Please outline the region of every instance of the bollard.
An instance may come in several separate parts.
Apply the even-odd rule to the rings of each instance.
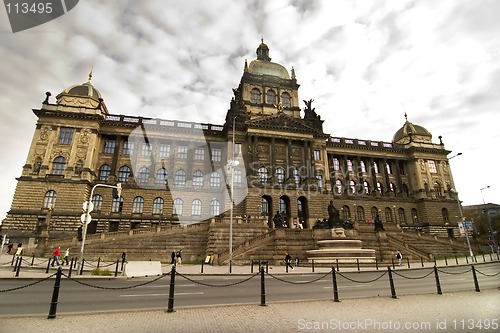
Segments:
[[[333,301],[336,302],[340,302],[339,299],[338,294],[338,290],[336,277],[336,273],[334,268],[332,265],[332,277],[333,289],[334,297]]]
[[[252,258],[251,263],[251,274],[253,274],[254,270],[254,261]]]
[[[336,259],[336,267],[338,273],[339,271],[339,261],[340,260]]]
[[[375,265],[376,263],[376,269],[378,272],[379,268],[378,264],[378,260],[376,257]]]
[[[497,254],[496,254],[497,256],[497,260],[500,260],[500,251],[498,250],[498,246],[497,249]]]
[[[232,260],[229,260],[229,273],[232,273]]]
[[[474,254],[473,258],[475,263],[477,263],[477,258]]]
[[[14,265],[14,261],[16,257],[16,256],[14,253],[12,256],[11,266]]]
[[[33,266],[34,265],[35,255],[32,256],[31,266]]]
[[[20,270],[22,262],[22,256],[20,256],[19,259],[19,263],[17,265],[15,277],[18,277],[19,275]]]
[[[286,269],[286,273],[288,273],[288,264],[289,263],[285,262]]]
[[[456,255],[455,256],[456,265],[458,265],[458,259]]]
[[[436,282],[437,294],[441,295],[442,293],[441,289],[440,282],[438,274],[438,271],[436,266],[434,266],[434,273]]]
[[[122,257],[121,266],[121,270],[122,272],[124,268],[125,258]]]
[[[69,270],[68,274],[68,278],[71,278],[72,271],[74,262],[74,258],[71,258],[71,261]]]
[[[421,266],[423,269],[424,265],[423,258],[421,257],[420,256],[421,262]]]
[[[469,263],[468,258],[468,256],[467,255],[465,256],[466,260],[467,265]]]
[[[204,260],[202,260],[201,265],[201,273],[204,273]]]
[[[269,266],[269,262],[268,261],[264,262],[266,263],[266,275],[268,272]]]
[[[486,262],[485,257],[484,253],[483,255],[482,253],[483,262]]]
[[[391,258],[392,268],[395,269],[395,266],[393,258]]]
[[[357,268],[358,272],[360,272],[360,268],[359,259],[357,258],[356,260],[357,264]]]
[[[176,272],[175,265],[172,265],[172,268],[170,274],[171,274],[170,287],[169,292],[168,307],[167,312],[169,313],[174,312],[174,294],[175,280],[175,276]]]
[[[490,261],[493,261],[493,258],[491,253],[489,254],[490,258]]]
[[[447,266],[448,266],[448,262],[446,256],[444,256],[445,264]]]
[[[119,259],[117,259],[116,264],[115,271],[115,275],[113,276],[117,277],[118,273],[119,263]]]
[[[315,270],[314,259],[312,259],[312,271],[314,274]]]
[[[262,266],[260,270],[261,276],[261,301],[260,306],[268,306],[266,305],[265,294],[265,284],[264,269]]]
[[[50,272],[49,271],[51,260],[49,257],[48,262],[46,269],[46,273]]]
[[[58,268],[54,285],[52,298],[49,313],[47,319],[52,319],[56,318],[56,312],[57,308],[60,285],[62,273],[62,269],[63,268],[59,267]]]
[[[434,258],[434,266],[437,266],[436,259],[435,255]]]
[[[411,268],[410,265],[410,261],[408,257],[407,258],[407,267],[410,268]]]
[[[80,270],[79,275],[82,275],[83,273],[84,266],[85,262],[85,260],[86,259],[82,258],[82,261]]]
[[[18,264],[19,264],[19,258],[21,257],[17,257],[16,260],[13,270],[13,272],[16,272]]]
[[[475,286],[475,290],[476,292],[480,292],[480,290],[477,278],[475,267],[472,265],[471,264],[472,270],[472,272]]]
[[[98,257],[97,268],[98,270],[100,266],[100,259],[102,258]]]
[[[391,296],[393,299],[397,299],[397,297],[393,280],[392,273],[390,266],[388,266],[388,271],[390,284],[391,292]]]

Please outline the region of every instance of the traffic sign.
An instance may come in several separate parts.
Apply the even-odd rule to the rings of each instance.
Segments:
[[[94,207],[94,205],[92,201],[91,202],[87,201],[85,201],[82,206],[82,208],[84,211],[88,211],[89,213],[93,211]]]
[[[92,218],[90,214],[82,213],[84,214],[82,214],[80,219],[82,224],[87,223],[85,224],[89,224],[92,220]]]

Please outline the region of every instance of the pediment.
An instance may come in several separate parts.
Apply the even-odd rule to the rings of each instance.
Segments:
[[[265,115],[255,118],[251,120],[246,123],[249,127],[282,130],[300,132],[315,133],[318,131],[304,121],[306,120],[291,117],[283,113],[281,113],[274,115]]]

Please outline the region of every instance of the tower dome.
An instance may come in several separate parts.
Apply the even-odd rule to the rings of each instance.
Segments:
[[[403,126],[394,134],[393,139],[393,143],[398,143],[405,144],[411,142],[422,142],[431,143],[432,138],[432,134],[428,130],[422,126],[414,124],[408,121],[406,113],[405,114],[406,121]]]
[[[279,64],[272,62],[269,56],[269,50],[268,46],[264,43],[262,39],[260,44],[256,51],[257,55],[257,59],[250,62],[248,66],[248,72],[253,74],[262,75],[267,75],[277,77],[284,79],[290,80],[290,76],[286,68]]]
[[[58,106],[59,105],[74,107],[84,107],[94,109],[100,109],[106,113],[107,111],[100,93],[91,83],[92,71],[89,74],[89,78],[87,82],[80,84],[76,84],[69,87],[64,90],[56,96]]]

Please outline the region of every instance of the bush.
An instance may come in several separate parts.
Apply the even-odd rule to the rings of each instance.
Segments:
[[[104,276],[112,276],[112,272],[109,271],[109,269],[102,269],[96,268],[91,271],[92,276],[93,275]]]

